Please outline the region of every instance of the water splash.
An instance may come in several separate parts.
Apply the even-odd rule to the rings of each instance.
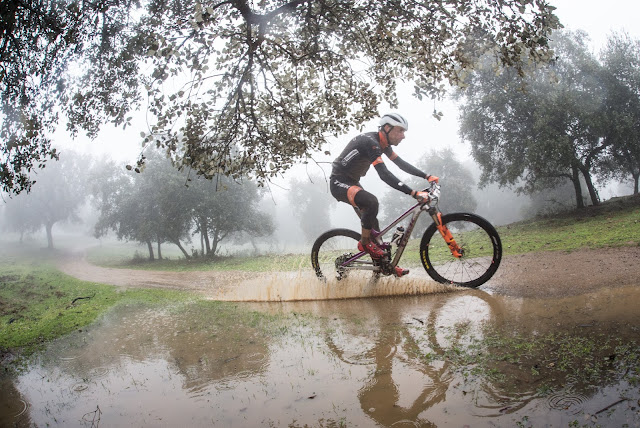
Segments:
[[[398,278],[392,277],[385,277],[374,280],[371,275],[352,275],[340,281],[334,280],[320,281],[313,273],[300,271],[295,273],[281,273],[258,274],[255,278],[239,282],[235,287],[223,289],[215,299],[229,301],[264,301],[268,302],[285,301],[329,300],[389,296],[430,294],[450,291],[456,287],[437,283],[426,276],[415,275],[411,277]]]

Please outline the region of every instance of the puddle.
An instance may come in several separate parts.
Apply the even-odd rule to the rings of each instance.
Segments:
[[[541,355],[536,348],[516,354],[537,338],[575,345],[567,350],[578,353],[591,337],[619,337],[622,345],[638,339],[640,288],[607,289],[594,294],[554,299],[522,299],[490,294],[480,290],[433,289],[431,294],[359,299],[235,304],[259,312],[267,319],[286,320],[266,335],[260,317],[236,318],[220,323],[220,306],[212,301],[156,311],[137,307],[119,307],[91,328],[56,341],[18,377],[1,379],[0,426],[119,426],[143,427],[170,426],[341,426],[430,427],[549,426],[610,426],[640,426],[640,393],[637,367],[625,367],[618,363],[639,349],[637,345],[612,356],[595,349],[575,361]],[[484,364],[496,331],[516,339],[488,364]],[[266,287],[287,296],[291,281]],[[354,282],[333,295],[370,286],[364,281]],[[583,371],[600,361],[597,377]]]

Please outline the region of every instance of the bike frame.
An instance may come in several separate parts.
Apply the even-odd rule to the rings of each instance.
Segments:
[[[439,186],[434,183],[428,191],[431,197],[429,201],[425,203],[418,203],[412,207],[386,227],[380,231],[372,229],[371,233],[373,238],[377,240],[389,232],[398,224],[411,215],[411,218],[402,238],[397,244],[397,249],[393,259],[390,263],[392,267],[397,266],[419,217],[425,210],[430,214],[440,233],[449,247],[454,257],[460,258],[462,255],[462,250],[457,244],[451,233],[446,226],[442,222],[442,218],[437,206],[439,194]],[[341,267],[347,270],[367,270],[380,271],[381,267],[380,263],[376,263],[359,259],[368,253],[361,251],[341,264]],[[384,242],[378,245],[384,250],[390,250],[391,246],[391,242]],[[430,201],[433,205],[429,205]]]

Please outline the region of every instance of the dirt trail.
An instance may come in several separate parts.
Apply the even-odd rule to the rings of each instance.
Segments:
[[[552,298],[588,293],[602,287],[640,286],[640,247],[629,247],[579,250],[570,252],[553,252],[533,253],[504,257],[500,267],[494,278],[482,287],[495,293],[516,297],[529,297]],[[107,268],[92,265],[83,258],[69,258],[60,263],[60,269],[65,273],[82,280],[126,287],[151,287],[190,290],[215,299],[230,295],[243,295],[242,300],[278,300],[283,290],[269,290],[274,296],[265,296],[263,285],[274,288],[274,283],[281,282],[286,286],[308,285],[315,279],[302,273],[297,275],[235,271],[224,271],[176,272]],[[414,275],[397,280],[407,282],[408,287],[395,287],[398,294],[419,293],[423,288],[425,292],[440,290],[419,268]],[[383,293],[369,293],[366,295],[387,295],[395,293],[386,289]],[[354,296],[332,296],[325,293],[317,298],[350,297]],[[284,276],[284,281],[273,280]],[[432,282],[427,286],[417,284]]]
[[[499,294],[517,297],[531,297],[552,298],[584,294],[592,292],[604,286],[611,288],[630,286],[640,286],[640,246],[628,247],[577,250],[570,252],[540,252],[504,257],[502,262],[495,276],[485,287]]]

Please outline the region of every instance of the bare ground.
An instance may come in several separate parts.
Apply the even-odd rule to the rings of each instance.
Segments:
[[[504,257],[495,277],[482,287],[497,294],[518,297],[554,298],[589,293],[603,287],[609,288],[640,285],[640,246],[594,249],[585,249],[568,252],[547,252],[533,253]],[[197,292],[211,298],[220,298],[240,287],[245,287],[244,295],[250,297],[251,293],[250,289],[273,280],[274,274],[258,274],[250,272],[230,271],[176,272],[107,268],[91,265],[83,258],[70,258],[60,264],[60,269],[67,274],[83,280],[127,287],[141,287],[179,289]],[[423,272],[417,272],[411,276],[414,282],[423,278]],[[397,287],[399,294],[406,294],[406,288]],[[302,280],[303,285],[312,278]],[[410,278],[403,278],[398,281],[405,281]],[[256,295],[256,300],[262,299]]]

